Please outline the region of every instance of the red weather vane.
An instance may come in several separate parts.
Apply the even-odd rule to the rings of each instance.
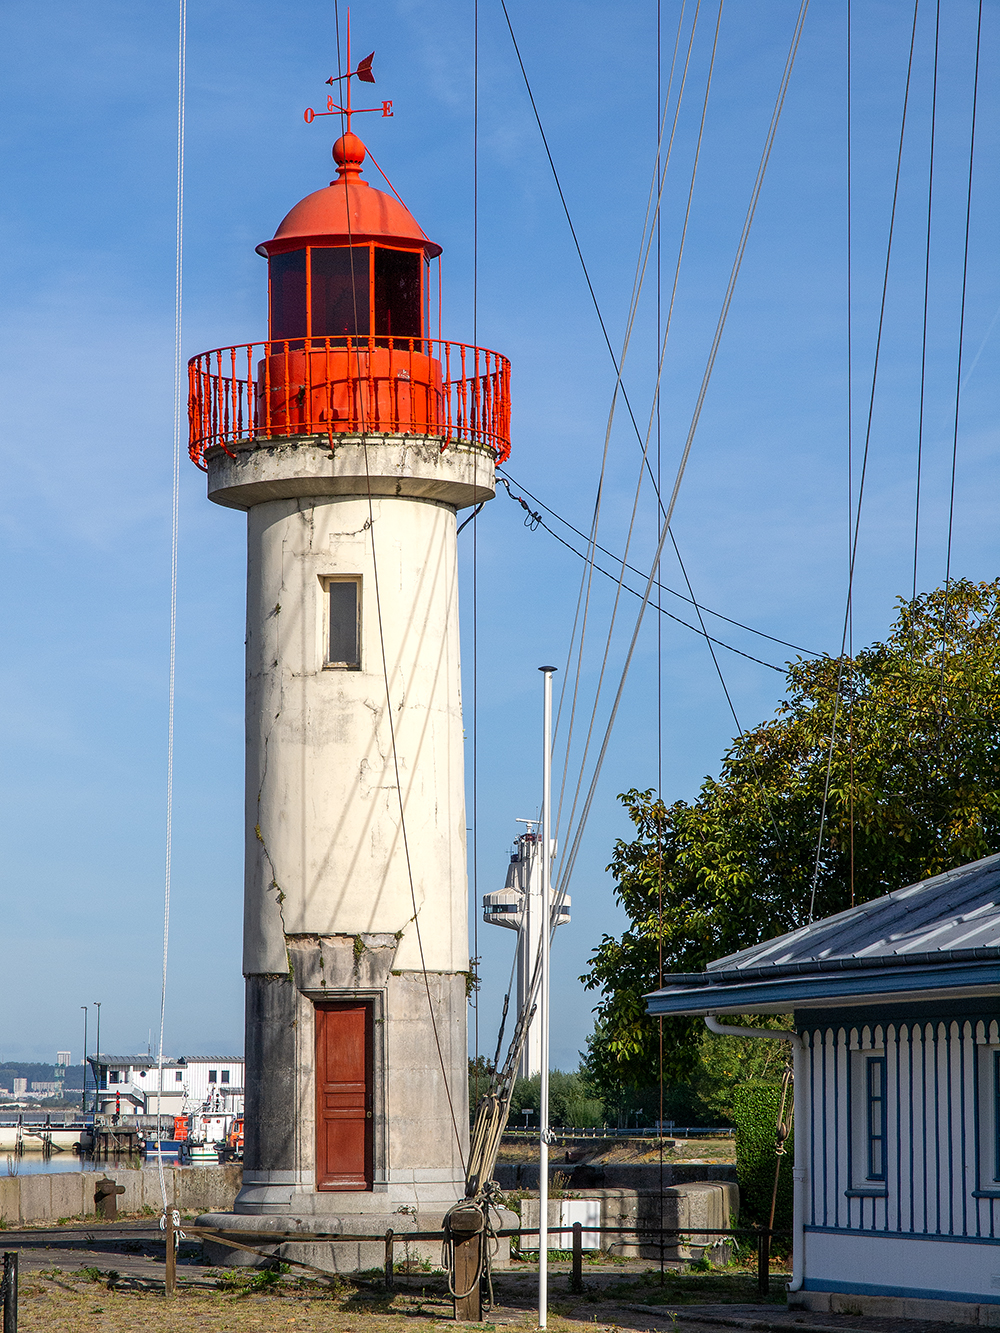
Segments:
[[[346,116],[346,131],[351,132],[351,118],[353,114],[380,111],[383,117],[393,117],[392,100],[384,100],[379,107],[361,108],[352,107],[352,89],[351,80],[356,76],[360,82],[375,84],[375,78],[371,68],[375,53],[373,52],[360,61],[356,69],[349,69],[348,73],[330,78],[326,81],[330,86],[342,81],[346,81],[346,105],[336,104],[332,95],[328,96],[326,110],[317,112],[312,108],[307,108],[303,114],[307,125],[319,116],[342,114]],[[350,20],[348,13],[347,32],[347,65],[351,65]]]

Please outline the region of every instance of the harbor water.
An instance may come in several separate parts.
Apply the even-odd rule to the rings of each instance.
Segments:
[[[0,1177],[91,1171],[102,1172],[113,1163],[93,1161],[69,1151],[63,1152],[55,1152],[47,1159],[43,1154],[25,1152],[20,1158],[12,1153],[5,1154],[0,1151]]]

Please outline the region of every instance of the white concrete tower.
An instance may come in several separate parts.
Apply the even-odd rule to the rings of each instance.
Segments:
[[[504,888],[483,896],[483,918],[485,922],[518,931],[516,962],[516,1013],[522,1012],[527,1002],[533,974],[539,954],[542,927],[545,917],[542,900],[541,835],[534,832],[535,821],[522,820],[529,826],[528,831],[518,837],[509,864]],[[537,1011],[528,1027],[518,1066],[518,1076],[529,1078],[541,1073],[542,1064],[541,1021]],[[550,891],[550,920],[553,927],[570,922],[571,897],[566,894],[556,915],[556,892]]]
[[[334,145],[339,178],[298,203],[259,251],[269,259],[269,343],[197,356],[191,363],[192,456],[207,469],[209,499],[247,512],[246,846],[244,948],[246,987],[246,1145],[243,1184],[235,1209],[254,1227],[369,1233],[439,1225],[443,1212],[463,1194],[468,1128],[466,1011],[469,974],[462,706],[460,683],[456,511],[494,496],[494,462],[509,453],[509,364],[493,352],[427,338],[431,260],[441,253],[400,202],[360,178],[365,148],[350,131]],[[348,1269],[373,1262],[373,1247],[307,1246],[313,1261]]]

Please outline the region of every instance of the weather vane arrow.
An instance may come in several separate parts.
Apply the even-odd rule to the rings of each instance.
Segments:
[[[351,80],[356,77],[360,82],[375,84],[375,78],[372,68],[374,51],[360,61],[356,69],[349,69],[347,73],[327,78],[326,83],[331,86],[341,81],[346,81],[346,105],[341,105],[335,102],[333,96],[328,96],[326,110],[317,112],[311,107],[304,111],[304,120],[308,124],[319,116],[338,115],[346,115],[346,131],[351,132],[351,119],[353,114],[381,111],[383,118],[393,116],[393,100],[385,100],[378,107],[356,108],[352,107]],[[350,16],[348,11],[347,24],[347,63],[350,68],[351,62],[350,29]]]

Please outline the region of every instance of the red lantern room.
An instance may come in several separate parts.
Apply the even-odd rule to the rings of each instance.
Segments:
[[[269,261],[269,335],[271,340],[317,337],[339,338],[377,336],[422,339],[427,333],[428,261],[441,254],[441,247],[428,239],[405,207],[396,198],[370,186],[361,176],[366,149],[355,134],[347,133],[332,147],[339,178],[299,202],[280,224],[273,239],[256,247]]]
[[[269,342],[216,350],[191,359],[190,368],[191,457],[203,468],[205,449],[266,438],[327,436],[332,446],[336,435],[418,436],[485,446],[499,463],[509,455],[509,361],[494,352],[429,337],[430,262],[441,254],[400,200],[361,178],[367,149],[350,129],[332,147],[338,178],[298,202],[281,222],[273,238],[256,248],[269,262]]]

